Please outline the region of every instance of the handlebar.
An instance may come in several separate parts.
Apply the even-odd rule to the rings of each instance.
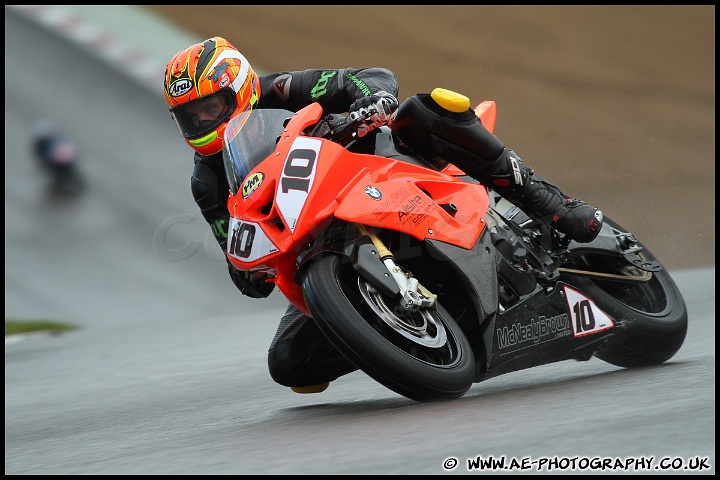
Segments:
[[[344,146],[348,145],[357,139],[357,134],[358,128],[372,113],[372,111],[365,116],[344,116],[336,114],[330,114],[322,118],[313,129],[310,135],[331,140]]]

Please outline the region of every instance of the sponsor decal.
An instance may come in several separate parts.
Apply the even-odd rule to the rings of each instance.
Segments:
[[[273,86],[276,95],[284,101],[287,102],[289,98],[290,93],[290,89],[292,78],[292,74],[283,74],[274,81]]]
[[[347,72],[346,77],[347,78],[353,82],[357,87],[366,97],[372,95],[372,92],[363,81],[359,79],[355,76]]]
[[[211,72],[208,76],[213,82],[217,82],[220,78],[225,72],[230,65],[227,61],[223,61],[223,62],[217,65]]]
[[[547,317],[541,315],[538,319],[531,319],[529,324],[514,323],[514,324],[500,328],[497,331],[499,349],[504,349],[517,346],[525,346],[537,344],[550,340],[570,335],[572,334],[569,315],[563,313],[555,316]]]
[[[379,221],[384,221],[390,215],[397,215],[397,219],[402,225],[411,220],[414,226],[418,226],[434,211],[439,207],[436,203],[420,195],[413,195],[406,188],[402,187],[397,190],[385,198],[372,212]],[[366,193],[372,197],[369,192],[366,187]]]
[[[261,172],[257,172],[250,175],[244,182],[242,188],[242,195],[243,199],[248,198],[260,185],[264,179],[264,174]]]
[[[222,219],[217,219],[210,224],[213,235],[217,238],[223,238],[227,239],[228,235],[226,228],[226,220]]]
[[[181,79],[172,83],[170,87],[168,92],[171,97],[177,97],[181,96],[185,94],[193,88],[193,84],[192,80],[188,79]]]
[[[310,92],[312,100],[316,100],[327,94],[327,84],[329,80],[337,74],[337,70],[323,72]]]
[[[382,221],[397,209],[399,204],[405,200],[410,194],[406,188],[402,187],[391,194],[376,208],[371,212],[376,216],[379,221]]]
[[[403,224],[410,219],[416,227],[426,219],[428,214],[432,212],[437,208],[437,204],[431,201],[428,203],[419,195],[415,195],[415,196],[405,200],[400,206],[397,212],[398,214],[398,221]]]
[[[371,198],[375,200],[381,200],[382,198],[382,193],[379,189],[374,186],[370,185],[365,187],[365,193]]]
[[[517,350],[565,337],[580,338],[606,331],[615,327],[615,322],[589,298],[577,290],[565,285],[563,289],[569,312],[551,316],[541,315],[537,318],[531,318],[529,322],[516,322],[496,329],[499,350],[508,349]]]

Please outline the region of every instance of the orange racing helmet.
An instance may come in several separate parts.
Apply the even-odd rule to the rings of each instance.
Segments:
[[[214,37],[180,51],[169,62],[165,71],[164,87],[166,103],[181,134],[190,147],[203,155],[211,155],[221,151],[223,136],[227,123],[234,115],[252,108],[258,103],[261,93],[259,78],[245,57],[223,37]]]

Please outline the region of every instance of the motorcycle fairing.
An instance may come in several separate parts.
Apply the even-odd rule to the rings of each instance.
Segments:
[[[476,242],[485,226],[484,216],[489,206],[489,200],[485,191],[479,186],[453,180],[441,173],[419,168],[405,162],[392,162],[379,172],[377,168],[364,169],[353,179],[351,185],[337,198],[338,206],[334,213],[336,218],[355,223],[403,232],[421,240],[430,238],[470,249]]]
[[[562,282],[558,282],[549,294],[542,288],[521,303],[497,315],[492,327],[493,341],[488,370],[482,379],[494,377],[501,374],[565,360],[588,360],[599,346],[599,342],[607,338],[616,323],[606,314],[588,297],[578,290]]]
[[[317,138],[299,137],[294,139],[289,135],[281,135],[273,154],[247,174],[246,179],[254,179],[262,172],[263,182],[253,181],[252,192],[244,198],[239,195],[230,197],[228,204],[234,227],[246,235],[231,245],[237,251],[228,251],[230,261],[240,269],[275,271],[279,288],[288,297],[301,300],[296,284],[281,279],[291,279],[294,275],[288,274],[293,263],[282,260],[288,254],[294,259],[301,253],[298,248],[314,241],[334,218],[350,222],[402,232],[419,239],[432,238],[468,249],[474,245],[485,227],[484,216],[489,206],[488,194],[481,186],[469,184],[450,176],[402,161],[389,161],[385,158],[349,152],[335,143]],[[304,116],[298,119],[304,125],[307,121]],[[291,128],[297,123],[293,122],[287,128]]]
[[[433,267],[448,272],[454,285],[451,291],[460,298],[443,299],[443,306],[454,314],[474,348],[476,363],[476,380],[477,382],[488,368],[488,356],[484,353],[491,351],[493,343],[492,335],[488,333],[492,328],[498,308],[497,272],[495,256],[491,254],[491,236],[486,228],[473,249],[465,250],[454,245],[430,239],[425,242],[430,258],[434,259]],[[473,308],[466,308],[469,302]]]

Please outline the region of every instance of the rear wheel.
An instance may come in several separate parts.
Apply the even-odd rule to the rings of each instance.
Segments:
[[[421,402],[459,398],[471,387],[475,376],[475,361],[471,346],[460,327],[447,311],[438,304],[437,309],[425,308],[410,312],[401,308],[398,301],[391,299],[379,292],[338,255],[327,255],[314,260],[308,267],[303,283],[305,300],[319,328],[342,353],[360,369],[386,387],[405,397]]]
[[[576,286],[590,295],[598,306],[617,321],[617,325],[613,333],[595,353],[596,357],[615,365],[628,368],[659,364],[673,357],[683,344],[686,335],[688,318],[687,309],[680,291],[667,271],[647,248],[635,241],[642,249],[638,254],[638,263],[656,263],[657,271],[649,272],[639,268],[622,256],[592,251],[572,258],[561,270],[561,280]],[[626,235],[627,231],[606,217],[605,222],[621,236]],[[594,272],[593,276],[582,272]]]

